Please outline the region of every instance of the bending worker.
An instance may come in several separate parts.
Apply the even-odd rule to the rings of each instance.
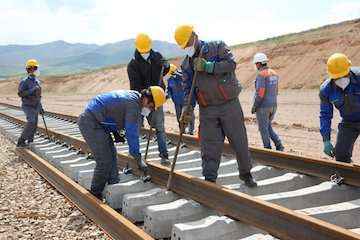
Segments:
[[[17,147],[25,147],[32,142],[33,142],[35,133],[36,133],[38,122],[38,113],[43,114],[44,112],[41,102],[41,89],[40,82],[37,78],[40,74],[39,69],[39,65],[38,61],[34,59],[31,59],[26,62],[26,69],[28,76],[20,81],[18,89],[18,96],[21,97],[22,109],[26,116],[27,122],[19,138],[17,143]]]
[[[253,63],[254,63],[258,72],[256,77],[255,84],[255,89],[254,102],[251,111],[252,115],[256,113],[256,117],[258,126],[261,136],[264,148],[271,149],[271,139],[274,143],[277,151],[281,151],[285,150],[279,137],[272,127],[272,121],[275,115],[277,109],[277,105],[278,85],[279,78],[275,71],[268,67],[268,60],[267,56],[263,53],[257,53],[254,57]]]
[[[324,147],[324,152],[331,157],[335,157],[337,161],[349,163],[351,162],[352,153],[355,142],[360,133],[360,67],[351,67],[351,62],[346,55],[339,53],[335,53],[328,58],[327,66],[328,79],[324,81],[320,87],[320,94],[319,94],[321,103],[320,108],[320,131],[323,139]],[[333,115],[333,106],[338,109],[342,119],[338,126],[337,138],[335,147],[335,149],[331,143],[331,123]]]
[[[180,119],[183,107],[184,107],[184,86],[182,78],[182,74],[181,71],[177,70],[177,68],[174,64],[170,64],[170,69],[166,76],[169,76],[168,80],[167,91],[168,96],[170,96],[174,104],[176,113],[177,120],[180,127]],[[191,121],[190,121],[187,133],[191,135],[193,135],[194,127],[195,116],[193,112]]]
[[[134,57],[127,66],[127,70],[130,83],[130,89],[140,92],[144,89],[146,89],[151,86],[159,86],[165,90],[165,85],[162,78],[169,70],[169,64],[160,53],[153,50],[152,47],[152,41],[148,35],[141,33],[135,38],[135,50]],[[169,164],[165,130],[164,123],[164,114],[163,107],[159,107],[157,110],[147,117],[148,122],[154,129],[155,127],[159,153],[161,160],[161,164]]]
[[[118,178],[117,155],[113,139],[111,133],[115,140],[121,141],[119,134],[120,130],[125,129],[127,143],[128,141],[130,155],[133,156],[137,163],[139,168],[145,171],[147,167],[141,156],[139,142],[140,121],[141,115],[146,116],[151,112],[162,106],[166,100],[164,91],[161,87],[155,86],[142,90],[141,94],[136,91],[128,90],[118,90],[98,95],[89,102],[84,112],[80,115],[78,123],[80,131],[89,147],[96,162],[96,165],[90,191],[95,196],[101,199],[101,195],[106,183],[111,184],[118,183]]]
[[[190,96],[190,91],[195,70],[198,73],[195,85],[195,95],[199,105],[200,117],[200,138],[203,172],[205,180],[212,182],[216,181],[218,174],[218,170],[221,158],[225,136],[227,137],[231,146],[235,150],[240,175],[240,179],[244,181],[247,186],[252,187],[257,186],[250,172],[252,166],[249,154],[247,134],[244,122],[244,118],[241,106],[238,98],[241,88],[238,80],[235,75],[236,63],[230,50],[225,43],[220,41],[208,42],[200,41],[197,34],[193,30],[193,26],[189,25],[182,25],[177,28],[175,32],[175,39],[179,46],[184,49],[187,55],[181,65],[185,87],[185,103]],[[184,107],[181,119],[186,125],[191,121],[193,108]]]

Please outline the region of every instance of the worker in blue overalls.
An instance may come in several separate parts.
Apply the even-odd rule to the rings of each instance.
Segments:
[[[168,81],[167,90],[167,96],[171,98],[174,104],[175,108],[176,115],[179,126],[180,128],[180,119],[183,107],[184,107],[184,86],[181,71],[177,69],[177,68],[174,64],[170,64],[170,69],[166,76],[167,77],[168,77],[167,83]],[[186,133],[192,135],[193,135],[195,118],[194,112],[192,112],[192,118],[189,124],[188,129]]]
[[[320,94],[319,94],[321,102],[320,109],[320,130],[323,140],[324,148],[324,152],[331,157],[335,157],[336,161],[350,163],[355,142],[360,133],[360,67],[351,67],[351,62],[346,55],[339,53],[335,53],[328,58],[327,65],[328,80],[327,78],[320,87]],[[338,126],[338,132],[335,149],[331,142],[331,122],[333,115],[333,106],[338,109],[342,119]]]

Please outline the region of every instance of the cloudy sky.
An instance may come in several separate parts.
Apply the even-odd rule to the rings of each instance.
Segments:
[[[0,17],[1,34],[0,45],[15,44],[36,44],[59,40],[63,40],[73,43],[77,42],[103,44],[133,38],[138,32],[146,32],[154,39],[174,42],[173,35],[177,25],[185,23],[193,24],[202,39],[209,40],[223,40],[231,45],[250,41],[263,39],[291,32],[295,32],[324,25],[360,17],[360,0],[304,0],[300,1],[280,0],[175,0],[168,1],[164,0],[33,0],[1,0],[0,5],[1,12]]]

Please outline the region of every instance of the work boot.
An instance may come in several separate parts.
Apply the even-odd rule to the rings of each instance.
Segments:
[[[27,147],[28,147],[28,144],[26,144],[24,139],[20,138],[19,137],[16,147],[24,147],[22,148]]]
[[[95,197],[101,201],[103,201],[103,198],[101,193],[95,193],[91,191],[89,192]]]
[[[284,146],[281,144],[280,144],[276,146],[276,150],[279,151],[284,151]]]
[[[205,181],[212,182],[212,183],[216,183],[216,179],[213,179],[205,178]]]
[[[239,175],[240,180],[244,181],[245,185],[251,188],[256,187],[257,187],[257,183],[253,178],[250,172],[246,174]]]
[[[138,168],[142,170],[143,171],[147,171],[147,164],[142,160],[141,155],[140,157],[136,159]]]
[[[160,158],[161,158],[160,163],[163,165],[169,165],[170,163],[170,162],[168,158],[168,154],[166,153],[164,154],[159,154]]]

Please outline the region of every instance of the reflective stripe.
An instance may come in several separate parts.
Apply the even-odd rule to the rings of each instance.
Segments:
[[[265,88],[262,87],[260,88],[259,89],[258,95],[261,97],[264,97],[265,95]]]

